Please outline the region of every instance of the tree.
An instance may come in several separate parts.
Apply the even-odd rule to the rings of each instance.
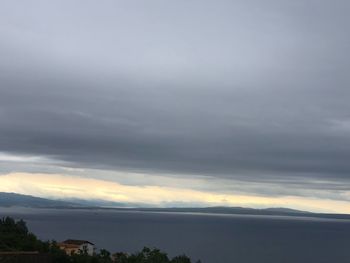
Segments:
[[[116,263],[128,263],[128,259],[129,257],[127,253],[121,252],[116,252],[118,253],[114,253],[113,256],[113,261]]]
[[[135,254],[132,254],[128,259],[128,263],[168,263],[170,262],[168,258],[166,253],[161,252],[160,250],[155,248],[151,249],[147,247],[144,247],[142,251]]]
[[[190,258],[185,255],[182,255],[174,257],[171,261],[171,263],[191,263],[191,262]]]
[[[67,255],[65,251],[61,250],[57,244],[57,242],[53,240],[49,244],[49,254],[50,254],[52,258],[52,262],[55,263],[70,263],[70,259],[68,255]]]
[[[98,253],[98,258],[100,263],[108,263],[112,262],[111,257],[111,253],[105,249],[101,249],[99,255]]]
[[[16,226],[19,232],[23,233],[24,235],[28,234],[28,229],[26,223],[23,219],[20,219],[20,220],[16,222]]]
[[[29,232],[25,222],[22,220],[16,221],[10,217],[6,217],[0,220],[0,251],[17,251],[15,250],[24,251],[33,251],[46,252],[49,248],[48,244],[37,239],[35,235]]]
[[[114,260],[113,261],[110,252],[102,248],[98,254],[91,256],[88,253],[86,248],[73,255],[67,255],[65,251],[61,250],[55,241],[48,241],[44,242],[38,239],[34,234],[30,233],[24,220],[16,221],[8,216],[4,218],[0,219],[0,251],[37,251],[43,253],[49,254],[52,260],[52,263],[129,263],[191,263],[190,258],[185,255],[176,256],[170,261],[166,253],[162,252],[158,249],[145,247],[139,252],[137,252],[129,256],[127,253],[120,252],[113,255]]]

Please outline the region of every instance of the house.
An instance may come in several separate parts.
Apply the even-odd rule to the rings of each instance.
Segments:
[[[95,253],[95,249],[94,244],[88,241],[84,240],[77,240],[69,239],[57,244],[57,245],[69,255],[76,253],[81,253],[85,251],[86,251],[87,254],[92,256]]]

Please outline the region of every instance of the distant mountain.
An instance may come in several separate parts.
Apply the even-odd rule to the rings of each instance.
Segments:
[[[14,206],[21,207],[44,208],[71,209],[98,209],[127,211],[150,212],[181,213],[195,213],[218,214],[247,215],[256,215],[287,216],[310,217],[340,219],[350,220],[350,215],[346,214],[337,214],[315,213],[291,209],[289,208],[273,208],[259,209],[239,207],[182,207],[160,208],[156,208],[152,207],[148,204],[136,203],[124,203],[102,200],[94,200],[74,199],[76,198],[61,200],[53,200],[26,195],[11,193],[0,192],[0,207],[10,207]]]
[[[149,211],[168,212],[201,213],[224,214],[236,214],[257,215],[297,215],[314,214],[309,212],[292,209],[286,208],[273,208],[259,209],[239,207],[203,207],[201,208],[135,208],[135,210],[142,211]]]
[[[40,208],[88,208],[92,209],[96,208],[107,209],[127,209],[141,211],[166,212],[177,212],[200,213],[234,214],[252,214],[257,215],[294,214],[307,213],[307,212],[286,208],[276,208],[258,209],[238,207],[208,207],[198,208],[196,207],[192,208],[184,207],[162,208],[154,208],[147,204],[125,203],[102,200],[95,199],[89,200],[73,198],[61,200],[54,200],[27,195],[25,195],[14,193],[0,192],[0,207],[9,207],[14,206]]]
[[[267,208],[262,210],[267,211],[276,212],[289,213],[310,213],[310,212],[298,210],[288,208],[284,208],[278,207],[280,208]]]
[[[117,202],[105,200],[97,199],[87,199],[89,200],[84,199],[74,198],[69,198],[65,199],[61,199],[62,201],[75,203],[85,207],[92,207],[111,208],[132,208],[145,207],[149,207],[149,205],[140,203],[139,203]]]
[[[0,207],[10,207],[14,206],[27,207],[39,208],[68,207],[75,207],[80,206],[79,204],[70,202],[61,201],[53,200],[26,195],[19,194],[13,193],[0,192]]]
[[[314,213],[287,208],[279,207],[281,208],[273,208],[259,209],[239,207],[181,207],[159,208],[152,207],[148,204],[138,203],[125,203],[94,199],[89,200],[73,198],[61,200],[54,200],[27,195],[12,193],[0,192],[0,207],[11,207],[15,206],[20,207],[45,208],[52,208],[73,209],[77,208],[90,209],[105,209],[124,210],[146,212],[160,212],[197,213],[220,214],[231,214],[254,215],[298,216],[317,217],[334,217],[334,214],[326,214]],[[337,214],[337,217],[348,218],[348,215],[341,216]]]
[[[112,208],[149,207],[145,204],[129,203],[125,203],[117,202],[95,199],[90,199],[88,200],[75,198],[56,200],[49,199],[37,197],[33,196],[14,193],[0,192],[0,207],[6,207],[17,206],[22,207],[45,208],[88,208],[92,209],[97,208]]]
[[[54,200],[13,193],[0,192],[0,207],[8,207],[15,206],[39,208],[87,208],[94,209],[98,208],[103,209],[127,209],[140,211],[167,212],[177,212],[200,213],[234,214],[272,215],[298,214],[307,212],[285,208],[276,208],[258,209],[238,207],[221,207],[187,208],[180,207],[168,208],[155,208],[145,204],[129,203],[125,203],[102,200],[95,199],[89,200],[73,198],[61,200]]]

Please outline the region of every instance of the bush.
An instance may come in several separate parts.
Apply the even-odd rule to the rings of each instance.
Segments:
[[[177,256],[170,260],[165,252],[163,252],[156,248],[151,248],[145,247],[140,251],[130,255],[122,252],[116,253],[112,256],[109,251],[101,248],[100,252],[92,256],[83,251],[80,253],[69,256],[62,250],[57,245],[56,241],[44,242],[38,239],[34,234],[30,233],[25,222],[22,220],[16,221],[10,217],[6,217],[0,220],[0,251],[36,251],[47,254],[51,257],[52,263],[191,263],[190,258],[185,255]]]

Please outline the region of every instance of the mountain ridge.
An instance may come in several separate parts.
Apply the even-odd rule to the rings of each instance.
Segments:
[[[108,210],[131,211],[145,212],[188,213],[220,214],[250,215],[264,216],[290,216],[315,217],[345,219],[350,219],[350,215],[344,214],[318,213],[297,210],[289,208],[279,207],[263,208],[259,209],[255,208],[239,207],[214,206],[210,207],[170,207],[166,208],[152,207],[146,204],[142,204],[145,206],[140,206],[141,204],[122,203],[103,200],[93,200],[72,198],[65,200],[56,200],[37,197],[30,195],[25,195],[16,193],[0,192],[0,207],[17,207],[40,208],[69,209],[92,209],[90,210],[99,209]],[[137,205],[132,207],[131,205]]]
[[[56,200],[55,200],[28,195],[21,194],[10,192],[0,192],[0,207],[10,207],[14,206],[25,207],[42,208],[59,207],[70,207],[79,206],[78,204],[66,201]]]
[[[73,208],[75,207],[80,208],[107,208],[105,209],[122,208],[135,209],[145,211],[162,211],[166,212],[175,211],[183,212],[195,210],[199,212],[209,211],[214,212],[219,212],[225,210],[234,210],[255,211],[278,212],[301,213],[309,213],[309,212],[280,207],[281,208],[265,208],[259,209],[255,208],[241,207],[216,206],[206,207],[153,207],[147,204],[126,203],[95,199],[81,199],[77,198],[57,199],[53,199],[38,197],[31,195],[20,194],[12,192],[0,192],[0,207],[19,206],[38,208],[62,207]]]

